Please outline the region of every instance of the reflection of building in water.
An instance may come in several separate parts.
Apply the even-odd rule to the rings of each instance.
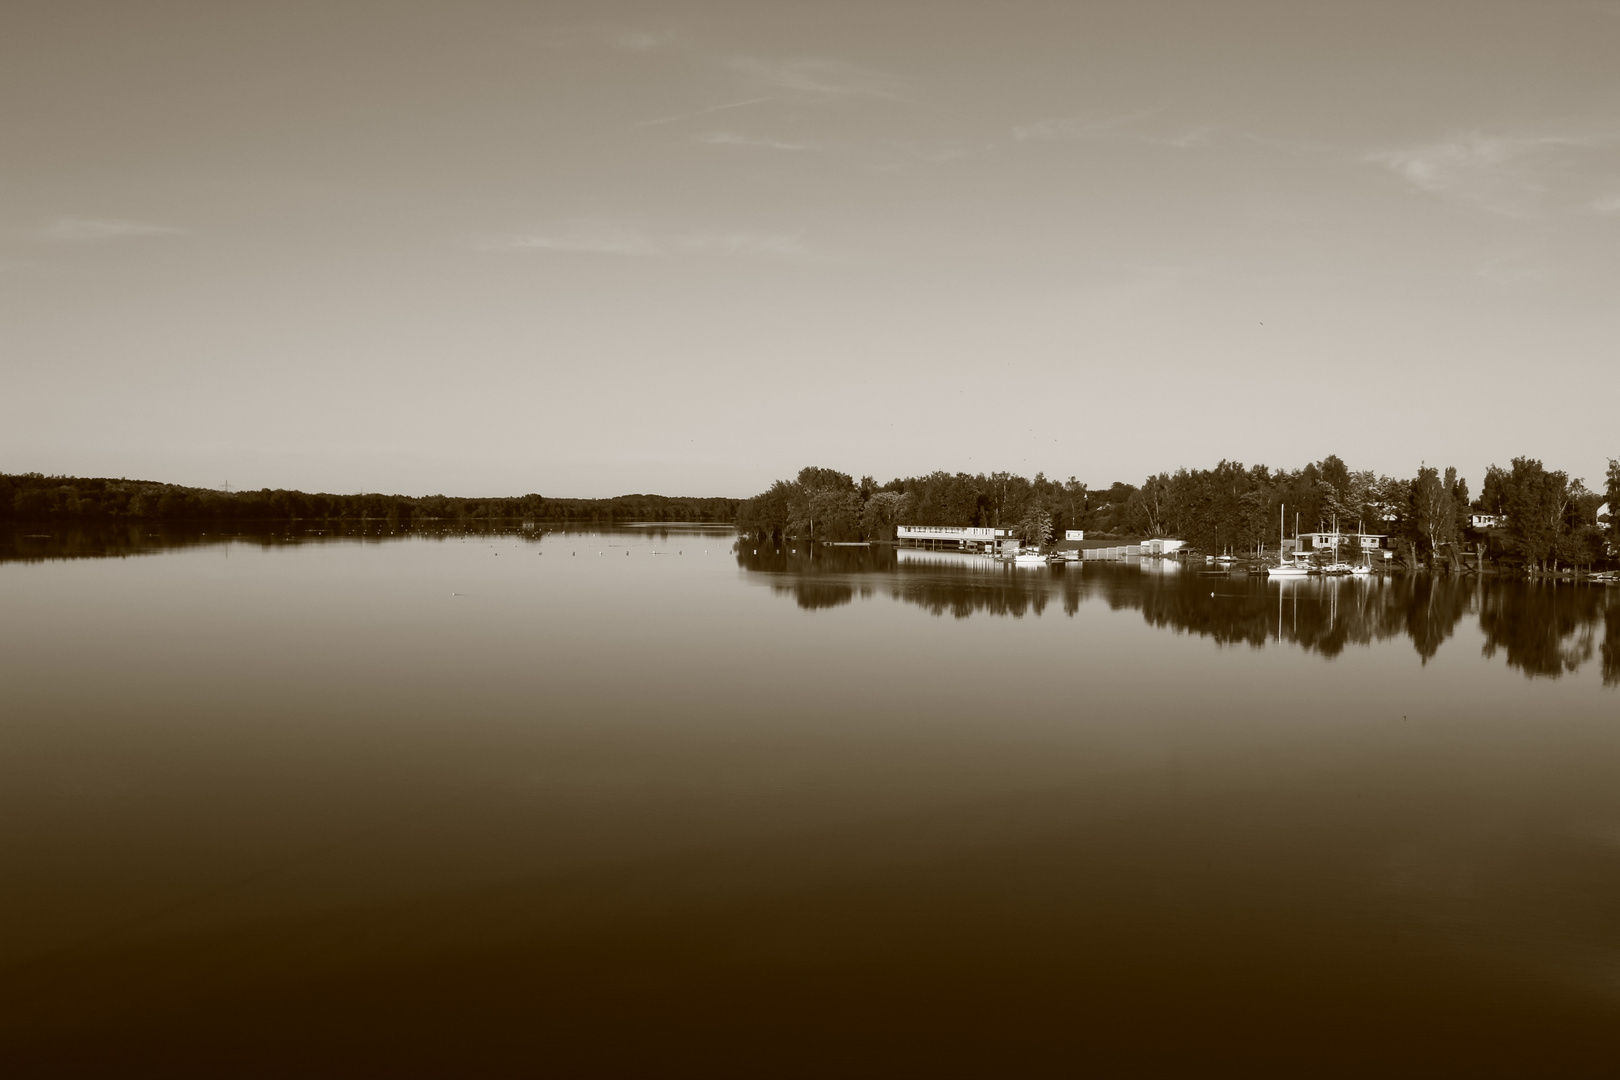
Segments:
[[[1277,642],[1328,657],[1386,640],[1405,639],[1424,663],[1454,639],[1467,618],[1476,617],[1486,658],[1499,657],[1526,676],[1554,678],[1576,672],[1600,656],[1603,683],[1620,687],[1620,588],[1425,574],[1384,577],[1321,577],[1277,580],[1258,576],[1204,576],[1175,560],[1136,557],[1071,567],[1060,573],[1014,573],[1003,563],[964,551],[880,546],[791,555],[788,550],[739,549],[738,563],[808,611],[884,597],[958,620],[977,614],[1017,618],[1057,609],[1073,617],[1085,602],[1099,602],[1114,610],[1137,610],[1150,626],[1195,634],[1225,645],[1261,647]]]
[[[897,540],[900,546],[940,550],[968,551],[990,553],[996,549],[999,541],[1008,541],[1011,537],[1011,530],[995,528],[903,525],[897,527]]]
[[[1005,568],[1002,563],[985,559],[979,554],[968,551],[899,547],[895,552],[898,564],[904,566],[924,566],[964,568],[986,572],[1004,572]]]

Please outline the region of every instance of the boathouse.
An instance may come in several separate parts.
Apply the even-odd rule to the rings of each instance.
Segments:
[[[995,528],[903,525],[897,527],[897,541],[901,546],[923,548],[933,550],[953,550],[977,552],[994,552],[998,546],[1011,538],[1011,530]]]
[[[1325,552],[1337,558],[1343,548],[1346,552],[1357,549],[1358,542],[1360,551],[1388,550],[1388,536],[1383,534],[1349,533],[1320,531],[1300,534],[1297,538],[1295,550],[1301,553]]]

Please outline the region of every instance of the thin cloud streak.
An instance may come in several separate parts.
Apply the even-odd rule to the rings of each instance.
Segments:
[[[802,152],[822,149],[818,144],[802,143],[795,143],[779,140],[753,138],[730,132],[711,132],[699,140],[709,145],[747,147]]]
[[[812,255],[798,236],[752,232],[655,232],[638,228],[608,224],[589,224],[538,232],[479,238],[475,244],[480,250],[493,251],[529,250],[651,258],[666,258],[688,255],[710,254],[788,259],[801,259]]]
[[[1388,168],[1414,188],[1460,205],[1508,217],[1528,217],[1549,204],[1560,182],[1579,172],[1577,159],[1616,144],[1609,137],[1560,135],[1505,136],[1468,132],[1430,143],[1378,150],[1365,156],[1366,161]]]
[[[763,96],[740,101],[721,104],[698,110],[637,122],[635,127],[644,127],[661,125],[688,119],[692,119],[723,111],[769,102],[774,98],[767,96]]]
[[[903,81],[896,75],[863,69],[843,61],[812,58],[776,60],[744,56],[733,58],[727,65],[733,70],[753,80],[793,93],[822,99],[845,98],[866,98],[896,101],[904,100],[902,93]]]
[[[541,41],[544,47],[559,49],[590,47],[608,47],[635,52],[645,52],[672,44],[675,38],[673,30],[653,31],[628,27],[621,24],[600,23],[562,28],[557,28],[542,32]]]
[[[1156,110],[1142,110],[1136,112],[1108,117],[1086,116],[1049,118],[1020,125],[1013,129],[1014,139],[1021,142],[1032,141],[1055,142],[1119,137],[1125,134],[1123,129],[1151,115]]]
[[[655,33],[643,31],[633,31],[620,35],[614,39],[614,44],[621,48],[637,51],[646,51],[660,47],[672,41],[674,36],[673,31],[666,31]]]
[[[1012,131],[1014,141],[1023,143],[1111,141],[1132,142],[1175,149],[1196,149],[1211,145],[1221,128],[1211,125],[1201,125],[1166,134],[1140,130],[1141,122],[1162,111],[1154,108],[1111,116],[1094,116],[1054,117],[1018,125]]]
[[[184,230],[162,225],[124,220],[69,218],[59,218],[42,230],[41,235],[44,239],[54,242],[80,244],[112,241],[131,238],[181,234]]]

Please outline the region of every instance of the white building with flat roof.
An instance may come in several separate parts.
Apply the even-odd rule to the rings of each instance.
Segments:
[[[903,546],[939,549],[976,551],[994,550],[999,541],[1004,541],[1011,537],[1011,530],[999,528],[901,525],[897,527],[897,541]]]

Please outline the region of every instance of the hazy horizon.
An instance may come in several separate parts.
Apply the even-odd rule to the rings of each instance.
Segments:
[[[811,463],[883,480],[935,470],[1076,476],[1094,486],[1229,459],[1289,469],[1335,452],[1353,468],[1410,477],[1421,463],[1456,466],[1476,492],[1486,466],[1527,454],[1600,487],[1612,436],[1620,257],[1620,3],[647,4],[335,4],[23,3],[0,8],[0,394],[8,403],[0,470],[146,478],[198,486],[494,496],[749,495]]]

